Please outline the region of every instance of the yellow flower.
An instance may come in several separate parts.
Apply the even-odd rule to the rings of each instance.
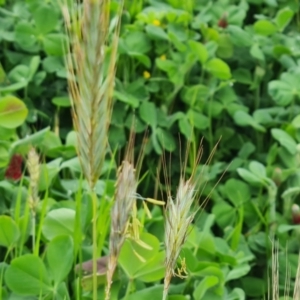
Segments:
[[[166,60],[166,55],[164,54],[160,56],[161,61],[162,60]]]
[[[149,79],[151,76],[151,74],[147,71],[145,71],[143,72],[143,76],[145,79]]]
[[[154,20],[152,23],[154,24],[152,25],[159,26],[161,25],[161,22],[158,20]]]

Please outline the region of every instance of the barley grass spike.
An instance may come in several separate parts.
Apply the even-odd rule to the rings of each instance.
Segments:
[[[77,132],[78,138],[78,151],[84,175],[92,189],[100,176],[102,165],[107,147],[107,135],[111,114],[113,85],[114,85],[116,59],[119,29],[120,25],[118,20],[112,39],[111,47],[108,47],[109,42],[110,10],[110,0],[86,0],[81,3],[76,1],[69,7],[66,2],[62,2],[62,10],[68,35],[69,41],[67,48],[66,63],[68,74],[69,93],[71,98],[74,128]],[[116,19],[120,20],[121,8]],[[122,0],[119,7],[123,7]]]

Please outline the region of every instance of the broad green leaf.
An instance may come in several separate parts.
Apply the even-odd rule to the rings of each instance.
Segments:
[[[155,128],[157,125],[157,117],[156,108],[154,104],[154,103],[146,101],[144,103],[143,101],[139,108],[139,115],[142,120],[147,124],[148,124],[153,128]]]
[[[62,160],[62,158],[58,158],[58,159],[53,160],[46,164],[44,163],[40,165],[40,170],[39,187],[38,185],[39,191],[45,191],[50,185],[55,176],[59,173],[60,169],[60,165]]]
[[[15,142],[11,144],[10,153],[15,153],[17,152],[23,154],[27,154],[29,150],[30,147],[35,146],[42,142],[43,139],[45,138],[46,134],[50,129],[50,127],[46,127],[46,128],[22,139],[18,140]]]
[[[0,144],[0,168],[6,167],[9,163],[9,153],[7,147]]]
[[[143,289],[126,296],[121,299],[122,300],[144,300],[155,299],[159,299],[162,297],[163,291],[163,285],[154,285],[154,286],[143,288]]]
[[[224,283],[224,274],[220,267],[212,266],[211,265],[207,266],[207,263],[204,267],[197,271],[197,276],[213,276],[218,278],[220,284]]]
[[[50,33],[52,34],[48,34],[44,37],[43,42],[44,49],[48,56],[52,55],[55,56],[62,56],[64,53],[64,48],[66,48],[66,43],[67,39],[65,35],[60,33]]]
[[[15,128],[23,124],[27,116],[28,112],[28,110],[25,105],[23,101],[22,101],[16,97],[12,96],[7,96],[0,98],[0,126],[7,128]]]
[[[168,34],[164,31],[164,29],[158,26],[151,25],[147,25],[145,29],[149,37],[154,39],[161,40],[169,40]]]
[[[246,296],[244,290],[240,288],[234,288],[230,294],[229,293],[228,300],[245,300],[246,298]]]
[[[55,105],[59,107],[70,107],[71,105],[70,98],[68,97],[55,97],[53,98],[52,98],[51,102]]]
[[[179,120],[179,124],[180,132],[189,140],[193,139],[192,138],[193,130],[193,128],[190,123],[187,117],[185,117],[180,119]]]
[[[278,44],[273,47],[273,53],[277,58],[282,59],[282,56],[285,55],[290,55],[288,56],[292,55],[291,49],[285,46]]]
[[[282,73],[279,80],[270,81],[268,85],[268,91],[270,95],[278,105],[285,106],[289,105],[293,100],[296,96],[300,97],[300,92],[299,81],[298,76],[295,74],[286,73]]]
[[[208,289],[215,286],[219,283],[219,281],[218,277],[212,276],[207,276],[203,278],[199,284],[198,284],[193,293],[194,299],[196,299],[201,300]]]
[[[208,232],[199,232],[199,237],[198,235],[196,236],[200,238],[198,240],[198,244],[195,240],[193,243],[195,248],[203,249],[204,250],[209,253],[214,254],[216,253],[216,246],[214,242],[214,238],[212,234]],[[192,235],[190,241],[190,242],[193,237]],[[214,217],[215,217],[215,215],[211,215]],[[190,233],[192,234],[192,232]]]
[[[29,77],[30,71],[29,67],[27,65],[19,64],[9,72],[8,77],[11,82],[22,83],[26,84],[27,85],[29,81]]]
[[[251,269],[250,265],[248,264],[244,264],[236,266],[227,274],[226,279],[227,282],[231,280],[238,279],[248,274]]]
[[[266,173],[266,169],[264,165],[256,161],[251,161],[249,165],[249,169],[252,173],[258,177],[263,178],[265,178],[267,176]]]
[[[250,49],[250,52],[251,56],[259,60],[264,62],[265,61],[265,57],[263,52],[260,47],[256,42]]]
[[[135,32],[130,32],[126,35],[125,39],[126,51],[130,52],[141,53],[139,54],[144,54],[151,50],[151,42],[148,37],[144,32],[140,31],[133,31]]]
[[[157,154],[162,155],[163,151],[163,150],[160,143],[159,144],[158,138],[156,134],[152,134],[151,137],[151,141],[154,149]]]
[[[178,51],[183,52],[185,52],[187,48],[186,44],[182,42],[174,32],[168,32],[168,37],[169,35],[170,42],[172,42]]]
[[[61,57],[49,56],[45,58],[42,63],[43,67],[44,70],[48,73],[61,72],[65,71],[65,66],[64,68],[63,60]]]
[[[168,300],[186,300],[186,297],[183,295],[169,295],[168,298]]]
[[[236,211],[233,207],[225,202],[221,202],[214,205],[212,212],[215,216],[216,218],[216,222],[221,228],[225,228],[225,227],[234,225],[235,221],[237,216]]]
[[[282,198],[288,198],[294,196],[298,196],[296,195],[300,194],[300,187],[293,187],[286,189],[282,195],[281,194]]]
[[[238,26],[233,25],[229,25],[227,28],[228,32],[230,33],[230,37],[234,45],[241,47],[247,47],[251,45],[252,43],[252,36],[247,32]]]
[[[74,250],[73,241],[71,237],[67,235],[60,235],[52,239],[51,242],[47,245],[46,256],[49,268],[52,274],[55,283],[58,284],[63,281],[70,271],[71,271],[74,257],[73,258]],[[64,258],[62,261],[62,253]]]
[[[283,31],[288,24],[289,24],[292,19],[294,15],[294,13],[290,8],[286,7],[277,12],[275,19],[277,25],[279,29],[279,31]]]
[[[193,52],[196,56],[200,63],[203,64],[207,61],[208,57],[208,53],[206,48],[205,47],[202,43],[191,40],[188,43]]]
[[[193,108],[194,107],[204,108],[203,107],[204,105],[209,96],[209,90],[207,86],[200,84],[199,85],[195,85],[183,88],[183,96],[182,94],[183,101]]]
[[[157,136],[157,138],[161,145],[164,149],[170,152],[174,151],[176,149],[176,145],[175,140],[173,136],[170,132],[161,128],[156,128],[158,129],[154,132]]]
[[[155,257],[145,264],[146,265],[136,273],[135,276],[137,278],[143,282],[147,282],[148,283],[158,281],[165,277],[165,265],[164,265],[166,253],[164,252],[159,252]]]
[[[134,52],[128,52],[128,56],[129,54],[130,56],[135,58],[136,59],[147,68],[151,68],[151,62],[150,58],[146,55]]]
[[[211,73],[211,74],[219,79],[224,80],[226,80],[231,78],[231,74],[229,66],[222,60],[217,58],[213,58],[205,64],[205,69]]]
[[[69,291],[70,290],[66,283],[67,282],[61,282],[58,286],[56,290],[57,299],[59,299],[70,300]]]
[[[267,283],[268,282],[261,278],[247,276],[240,279],[242,286],[245,292],[248,297],[252,297],[256,298],[263,299],[263,295],[268,291]]]
[[[122,92],[118,91],[115,90],[113,93],[114,97],[115,97],[119,100],[125,103],[130,105],[134,108],[137,108],[139,105],[139,99],[135,97],[135,96],[123,91]]]
[[[271,35],[277,31],[276,26],[271,22],[267,20],[259,20],[255,22],[254,27],[255,32],[261,35],[262,35],[266,36]]]
[[[209,119],[208,117],[201,113],[191,109],[188,112],[188,118],[190,123],[193,127],[198,129],[203,130],[209,127],[210,124]]]
[[[45,34],[54,30],[57,25],[59,21],[59,17],[57,12],[51,5],[46,2],[40,2],[37,8],[37,9],[34,10],[33,15],[34,20],[38,31],[40,34]]]
[[[238,154],[238,156],[244,159],[246,159],[253,153],[254,153],[256,148],[254,144],[250,142],[245,142],[247,143],[244,143]]]
[[[171,82],[176,86],[182,86],[184,82],[184,75],[186,74],[182,74],[179,72],[179,68],[180,66],[178,64],[171,60],[165,59],[167,60],[156,59],[155,61],[158,68],[166,72]]]
[[[300,229],[300,225],[294,225],[280,224],[277,229],[278,233],[282,233],[287,232],[293,230],[298,230]]]
[[[37,31],[35,27],[27,21],[22,21],[18,22],[14,29],[15,33],[15,40],[22,49],[30,51],[35,51],[39,50],[40,46],[37,43]]]
[[[14,245],[18,240],[20,236],[20,231],[16,223],[12,218],[8,216],[4,215],[0,216],[0,245],[9,248],[13,247]]]
[[[33,56],[30,62],[29,66],[28,79],[26,80],[31,81],[33,77],[36,73],[39,67],[41,59],[40,56]]]
[[[296,149],[297,145],[293,138],[287,133],[286,132],[282,130],[277,128],[273,128],[272,130],[271,128],[271,133],[274,139],[278,141],[280,145],[286,149],[289,153],[293,155],[296,154]]]
[[[296,129],[300,128],[300,114],[298,115],[293,119],[291,123],[294,127],[294,128],[298,128]]]
[[[218,117],[226,107],[224,104],[217,101],[210,101],[206,103],[205,107],[205,111],[207,115],[211,114],[212,117]]]
[[[254,185],[255,186],[259,186],[263,184],[263,183],[260,178],[255,175],[251,172],[246,169],[240,168],[238,168],[237,171],[240,176],[246,181],[249,183]]]
[[[253,117],[248,114],[247,112],[238,110],[240,111],[235,112],[234,116],[233,116],[235,123],[241,126],[250,126],[259,131],[264,132],[266,131],[264,127],[259,124],[259,123],[255,121]]]
[[[61,208],[53,210],[52,210],[47,214],[43,223],[42,230],[43,233],[45,237],[49,240],[51,240],[57,236],[66,234],[67,235],[73,235],[74,231],[75,221],[75,211],[71,209],[65,208]]]
[[[220,34],[218,41],[218,48],[216,53],[218,57],[224,59],[228,59],[232,57],[234,52],[234,46],[231,39],[228,34]]]
[[[253,114],[254,120],[261,124],[270,125],[268,124],[273,124],[274,121],[270,113],[267,111],[263,109],[256,109]]]
[[[252,78],[251,72],[247,69],[243,68],[238,68],[233,71],[233,76],[236,81],[241,83],[249,85],[253,83]]]
[[[154,236],[148,233],[143,233],[140,238],[142,242],[146,244],[146,248],[141,246],[133,240],[126,240],[122,247],[121,254],[120,252],[119,262],[122,268],[129,278],[133,279],[138,278],[140,279],[144,277],[147,281],[151,279],[151,272],[153,275],[153,281],[156,281],[164,276],[163,267],[163,258],[159,252],[159,240]],[[158,273],[154,273],[159,269]]]
[[[237,207],[249,200],[251,196],[250,189],[248,185],[241,181],[237,179],[232,178],[227,181],[226,180],[225,189],[226,195],[233,205]]]
[[[6,271],[5,276],[5,281],[10,290],[17,294],[24,296],[28,296],[33,295],[40,296],[47,293],[51,292],[52,288],[50,284],[49,276],[42,260],[38,257],[32,254],[27,254],[16,258],[12,260],[10,265]]]

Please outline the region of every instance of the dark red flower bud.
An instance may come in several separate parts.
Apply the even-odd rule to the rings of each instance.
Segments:
[[[218,22],[218,26],[222,28],[226,28],[228,26],[228,22],[227,22],[226,18],[222,17]]]
[[[14,154],[12,157],[10,162],[6,170],[5,174],[5,178],[8,179],[14,180],[16,181],[20,179],[22,175],[22,163],[23,159],[21,155],[17,154]]]
[[[298,205],[297,204],[293,204],[292,207],[292,216],[293,224],[300,224],[300,209]]]

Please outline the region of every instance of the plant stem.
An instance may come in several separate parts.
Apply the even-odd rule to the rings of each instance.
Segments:
[[[98,299],[97,292],[97,285],[98,287],[97,280],[97,196],[94,190],[93,190],[91,194],[92,196],[92,208],[93,212],[92,229],[92,235],[93,239],[92,250],[93,256],[92,254],[93,260],[93,276],[92,280],[93,284],[93,300],[97,300]]]
[[[270,208],[270,213],[269,211],[270,216],[269,218],[270,230],[271,238],[273,239],[275,234],[276,226],[275,221],[276,223],[276,202],[277,188],[275,184],[273,185],[271,185],[268,189],[268,197]]]
[[[209,129],[209,150],[210,148],[209,152],[211,153],[213,149],[214,145],[213,147],[213,137],[212,120],[212,95],[209,99],[209,127],[208,131]]]
[[[133,285],[134,280],[131,278],[130,278],[128,282],[127,288],[126,289],[126,293],[124,297],[125,300],[128,299],[129,294],[130,295]]]

